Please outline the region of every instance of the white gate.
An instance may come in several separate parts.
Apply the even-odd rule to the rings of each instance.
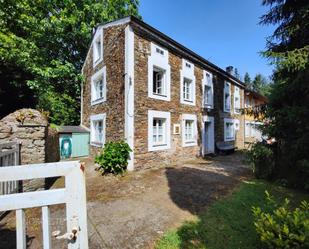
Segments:
[[[0,143],[0,167],[8,166],[12,166],[19,165],[20,163],[20,143],[16,142],[6,142],[4,143]],[[10,181],[8,182],[0,182],[0,195],[2,195],[19,192],[18,191],[19,187],[18,181]],[[0,211],[0,215],[1,217],[1,213]]]
[[[65,188],[31,192],[9,194],[0,196],[0,211],[16,210],[16,243],[18,249],[26,249],[26,227],[24,209],[38,207],[42,207],[43,249],[51,249],[51,236],[49,216],[49,205],[66,204],[66,216],[68,233],[62,236],[58,234],[53,235],[64,238],[67,242],[69,249],[88,249],[87,221],[86,200],[85,178],[84,173],[84,166],[80,163],[76,161],[72,162],[64,162],[41,164],[26,165],[10,167],[0,167],[0,182],[26,180],[39,178],[43,178],[65,176]]]

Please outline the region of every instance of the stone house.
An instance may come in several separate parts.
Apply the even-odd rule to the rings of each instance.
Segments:
[[[231,66],[224,70],[213,64],[144,22],[134,17],[128,17],[104,24],[98,25],[94,31],[92,41],[82,70],[85,80],[82,86],[81,107],[81,125],[90,130],[91,155],[97,154],[107,141],[126,140],[133,150],[129,164],[128,169],[152,167],[157,164],[176,162],[215,152],[215,142],[222,141],[233,144],[240,149],[245,148],[245,118],[241,111],[244,105],[244,93],[245,87],[243,82],[231,75]]]

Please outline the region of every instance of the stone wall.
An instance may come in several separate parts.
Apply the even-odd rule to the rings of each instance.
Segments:
[[[0,143],[3,143],[11,141],[19,141],[21,144],[20,156],[22,165],[58,161],[59,159],[59,143],[57,139],[57,135],[53,134],[53,138],[49,138],[49,133],[55,133],[49,129],[49,125],[46,119],[39,111],[31,109],[22,109],[12,113],[0,120]],[[24,191],[31,190],[41,189],[45,187],[45,179],[34,179],[36,180],[25,181],[23,184]]]
[[[124,139],[124,115],[125,110],[124,99],[124,72],[125,44],[124,40],[125,38],[124,25],[112,27],[104,29],[103,36],[103,61],[94,68],[93,69],[92,47],[90,49],[83,71],[85,78],[83,86],[83,103],[82,124],[90,129],[90,116],[96,114],[106,113],[106,142]],[[91,106],[91,78],[93,74],[104,67],[106,66],[107,94],[105,102]],[[91,151],[90,152],[93,156],[101,150],[98,147],[90,146]]]

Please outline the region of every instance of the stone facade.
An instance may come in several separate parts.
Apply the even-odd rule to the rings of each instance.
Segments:
[[[93,69],[92,46],[91,48],[83,69],[83,75],[86,77],[83,85],[83,95],[82,118],[81,122],[83,126],[90,128],[90,116],[97,114],[106,113],[106,142],[124,139],[124,95],[124,54],[125,50],[124,45],[124,40],[125,36],[124,29],[126,27],[121,25],[116,27],[112,27],[104,29],[103,36],[104,52],[103,61],[94,68]],[[95,105],[91,105],[91,78],[93,74],[104,67],[106,65],[106,72],[107,94],[105,102]],[[92,145],[90,152],[93,155],[97,154],[101,149]]]
[[[59,142],[57,134],[53,131],[50,128],[46,118],[37,110],[29,109],[21,109],[3,118],[0,122],[0,143],[3,143],[12,141],[16,141],[20,142],[20,165],[50,162],[54,162],[59,160]],[[45,186],[45,179],[36,179],[28,181],[23,181],[23,187],[24,191],[30,190],[43,189]]]
[[[234,87],[238,86],[240,94],[241,109],[244,105],[244,86],[241,82],[217,67],[209,65],[193,54],[162,35],[159,39],[160,34],[152,34],[153,30],[146,25],[140,28],[140,24],[133,22],[103,26],[103,62],[93,68],[92,45],[89,51],[83,69],[85,80],[83,84],[82,124],[90,129],[90,115],[106,113],[106,128],[105,132],[106,142],[125,139],[125,101],[126,97],[124,92],[125,86],[125,69],[126,61],[125,50],[126,42],[125,29],[129,24],[134,33],[134,142],[134,169],[148,168],[163,164],[169,164],[194,158],[202,155],[203,117],[214,117],[214,141],[224,141],[224,118],[238,120],[239,128],[236,132],[235,140],[230,142],[238,149],[243,149],[245,145],[244,122],[244,115],[234,113]],[[162,100],[149,97],[148,88],[148,60],[151,53],[151,42],[168,51],[168,63],[170,67],[170,101]],[[171,116],[171,123],[170,128],[171,140],[170,149],[153,151],[149,151],[148,144],[148,110],[169,112]],[[194,65],[195,87],[195,105],[181,104],[181,71],[183,58]],[[196,115],[197,121],[197,145],[186,147],[182,146],[182,131],[178,134],[173,134],[173,125],[178,123],[181,127],[183,113]],[[91,106],[91,76],[106,65],[107,97],[106,102]],[[202,107],[203,91],[202,82],[205,70],[213,75],[214,102],[211,110]],[[231,112],[223,112],[223,106],[224,86],[225,82],[231,83]],[[101,148],[91,146],[91,153],[93,157]]]

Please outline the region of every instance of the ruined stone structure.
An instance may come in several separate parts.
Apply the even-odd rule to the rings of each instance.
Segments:
[[[36,110],[30,109],[22,109],[12,113],[0,120],[0,143],[3,143],[11,141],[17,141],[21,144],[20,151],[20,165],[50,162],[54,162],[59,160],[59,147],[58,134],[50,128],[46,117]],[[45,179],[37,179],[35,180],[28,181],[23,184],[24,190],[45,188]]]

